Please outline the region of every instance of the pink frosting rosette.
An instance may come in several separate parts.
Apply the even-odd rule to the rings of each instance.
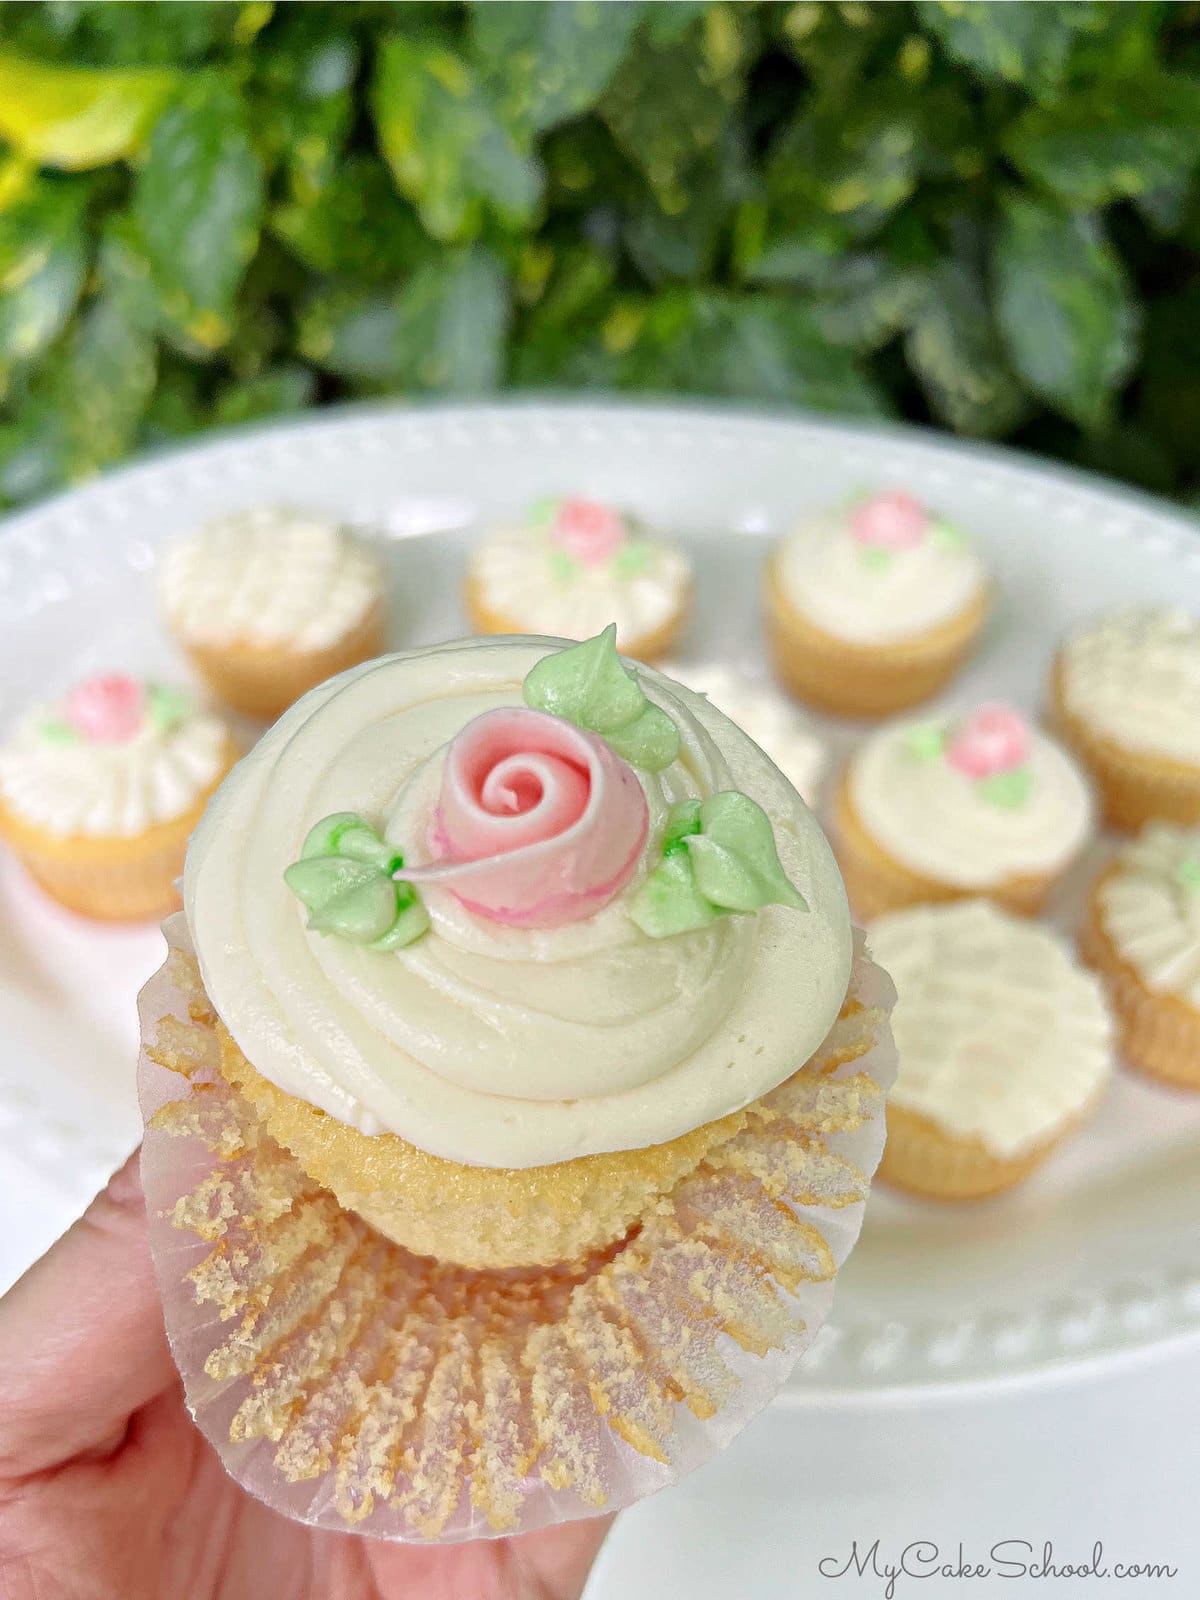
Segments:
[[[625,539],[624,521],[617,512],[603,503],[578,497],[565,499],[558,505],[551,531],[551,539],[554,544],[585,565],[603,565],[620,549]]]
[[[145,710],[145,693],[142,685],[126,675],[114,673],[85,681],[72,690],[64,702],[63,717],[73,730],[92,743],[123,743],[134,737],[141,728]]]
[[[468,724],[449,745],[429,841],[435,860],[429,864],[398,869],[396,878],[416,884],[444,885],[471,911],[510,925],[547,928],[589,917],[614,898],[631,877],[648,834],[647,799],[634,772],[603,739],[550,714],[524,708],[506,708],[485,713]]]
[[[952,767],[972,779],[984,779],[1017,769],[1027,760],[1029,752],[1029,733],[1026,723],[1016,711],[1005,705],[996,703],[981,706],[963,721],[954,734],[947,748],[947,760]]]
[[[887,490],[871,496],[856,507],[850,518],[851,533],[856,542],[865,546],[895,552],[907,551],[919,545],[925,536],[929,520],[926,510],[914,496],[902,490]]]

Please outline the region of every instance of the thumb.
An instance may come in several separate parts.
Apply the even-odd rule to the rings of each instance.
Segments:
[[[0,1300],[0,1479],[26,1476],[52,1468],[82,1453],[112,1448],[120,1438],[131,1414],[177,1380],[164,1329],[149,1251],[145,1206],[135,1152],[73,1226]]]

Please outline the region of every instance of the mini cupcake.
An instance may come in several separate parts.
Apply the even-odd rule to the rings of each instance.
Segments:
[[[890,986],[855,943],[834,858],[809,811],[752,742],[697,695],[619,663],[612,631],[564,651],[543,640],[477,640],[381,659],[319,688],[288,712],[225,783],[189,851],[183,917],[168,925],[173,958],[143,994],[144,1181],[167,1320],[195,1414],[235,1475],[278,1508],[316,1524],[402,1539],[479,1537],[618,1508],[706,1459],[769,1397],[824,1316],[835,1268],[849,1248],[881,1142]],[[164,1090],[156,1062],[184,1075]]]
[[[893,1027],[901,1066],[887,1105],[888,1136],[879,1175],[904,1190],[940,1199],[979,1198],[1008,1188],[1023,1180],[1093,1110],[1108,1083],[1113,1067],[1113,1028],[1100,984],[1073,961],[1061,941],[1043,927],[1009,917],[983,900],[948,906],[917,907],[882,917],[867,930],[871,950],[893,972],[899,993]]]
[[[988,608],[988,586],[983,565],[965,534],[903,490],[886,490],[807,520],[777,547],[767,567],[765,595],[768,641],[778,678],[802,700],[839,715],[881,717],[922,701],[942,687],[963,662],[979,634]]]
[[[602,502],[575,497],[542,500],[519,522],[493,531],[473,553],[466,578],[465,603],[472,626],[481,634],[531,634],[583,639],[596,635],[615,618],[618,648],[624,654],[642,661],[655,661],[672,647],[686,619],[691,593],[691,565],[679,551],[658,539],[637,519]]]
[[[1170,823],[1153,823],[1136,839],[1126,845],[1093,887],[1080,935],[1082,955],[1104,978],[1122,1033],[1123,1056],[1136,1068],[1173,1085],[1200,1090],[1200,828],[1186,829]]]
[[[665,662],[660,665],[664,674],[707,698],[713,705],[746,733],[767,754],[810,807],[815,807],[828,762],[827,745],[810,720],[791,702],[769,685],[758,683],[723,663],[707,662],[697,665]]]
[[[83,682],[60,701],[31,710],[0,748],[0,833],[34,879],[55,899],[74,910],[99,919],[126,920],[160,917],[179,904],[174,884],[182,870],[186,843],[210,795],[233,765],[237,753],[227,727],[215,716],[198,711],[181,690],[114,674]]]
[[[384,648],[384,577],[379,561],[343,528],[321,517],[269,505],[215,519],[177,543],[165,556],[159,590],[166,619],[188,656],[218,698],[236,710],[263,720],[273,720],[303,693],[333,675],[378,654]]]
[[[1021,914],[1035,914],[1057,880],[1076,858],[1092,832],[1092,805],[1086,781],[1066,752],[1005,705],[985,705],[969,715],[896,722],[870,736],[848,764],[836,802],[838,857],[855,911],[868,918],[915,903],[985,896]]]
[[[1156,817],[1184,824],[1200,824],[1200,620],[1178,611],[1142,607],[1109,616],[1071,636],[1058,652],[1052,683],[1052,714],[1066,741],[1089,768],[1097,784],[1106,821],[1118,828],[1135,830]]]

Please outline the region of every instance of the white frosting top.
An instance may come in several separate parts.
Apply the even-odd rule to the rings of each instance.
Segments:
[[[682,665],[668,662],[660,665],[664,674],[701,694],[748,735],[779,768],[809,806],[814,806],[827,764],[827,746],[809,718],[787,698],[768,684],[754,683],[728,665],[717,662]]]
[[[918,752],[913,743],[921,734],[954,729],[954,720],[945,718],[896,721],[871,735],[852,758],[848,774],[850,799],[861,823],[889,855],[919,874],[965,890],[987,890],[1016,875],[1056,873],[1065,869],[1085,843],[1093,827],[1093,803],[1085,779],[1067,752],[1035,728],[1027,728],[1027,792],[1018,803],[997,803],[987,785],[953,765],[946,755]]]
[[[950,526],[931,516],[926,534],[912,547],[892,550],[865,544],[854,536],[850,507],[827,511],[804,521],[778,548],[777,571],[789,603],[824,632],[857,644],[883,644],[921,634],[954,618],[979,597],[987,582],[984,566],[970,543]]]
[[[296,651],[318,650],[332,645],[359,623],[381,594],[382,576],[378,561],[344,529],[322,518],[275,506],[263,506],[217,518],[196,530],[169,549],[160,573],[160,596],[169,622],[185,641],[216,645],[238,641],[267,646],[279,644]]]
[[[158,728],[147,718],[132,736],[118,742],[95,742],[82,738],[63,743],[45,735],[47,724],[60,726],[60,705],[44,705],[28,713],[0,749],[0,799],[18,818],[55,834],[103,837],[134,836],[157,824],[183,816],[220,775],[228,746],[229,734],[219,717],[191,712],[172,727]]]
[[[388,954],[306,930],[304,908],[283,881],[312,824],[329,814],[350,809],[372,820],[416,863],[427,837],[447,743],[470,719],[496,707],[521,705],[523,677],[552,647],[546,639],[475,640],[380,658],[321,685],[296,703],[226,779],[192,840],[185,875],[185,906],[205,983],[220,1016],[253,1066],[278,1085],[368,1133],[391,1130],[433,1154],[475,1165],[523,1167],[662,1142],[741,1107],[782,1081],[816,1049],[839,1012],[849,981],[852,947],[844,890],[831,851],[815,820],[755,745],[702,699],[643,668],[643,688],[679,723],[681,756],[658,776],[638,772],[650,807],[650,835],[639,868],[621,896],[589,919],[550,930],[516,929],[471,913],[443,886],[421,886],[432,929],[414,943]],[[651,940],[629,920],[628,901],[654,861],[670,804],[734,787],[752,795],[771,817],[782,866],[809,903],[808,913],[772,905],[754,916],[729,916],[681,937]]]
[[[1200,766],[1200,620],[1177,610],[1142,608],[1113,614],[1072,636],[1060,653],[1061,689],[1067,709],[1100,735],[1125,748]]]
[[[691,565],[683,553],[631,526],[629,543],[608,560],[576,561],[554,546],[545,528],[516,524],[495,530],[472,552],[468,577],[479,586],[484,605],[510,622],[514,631],[576,639],[590,638],[615,621],[618,646],[624,650],[671,623],[687,600]]]
[[[868,929],[868,949],[893,977],[899,995],[892,1022],[900,1064],[891,1102],[926,1117],[952,1136],[977,1139],[998,1157],[1017,1157],[1089,1106],[1111,1075],[1113,1061],[1113,1029],[1099,980],[1076,964],[1061,941],[1044,927],[1004,914],[984,900],[919,907],[883,916]]]
[[[1132,966],[1150,990],[1179,997],[1200,1010],[1200,829],[1159,822],[1151,824],[1120,852],[1098,891],[1102,927],[1122,960]]]

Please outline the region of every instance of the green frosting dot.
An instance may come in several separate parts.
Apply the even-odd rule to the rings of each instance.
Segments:
[[[986,802],[1000,809],[1015,810],[1026,804],[1033,789],[1033,774],[1029,767],[1023,766],[1011,770],[994,774],[977,782],[977,792]]]

